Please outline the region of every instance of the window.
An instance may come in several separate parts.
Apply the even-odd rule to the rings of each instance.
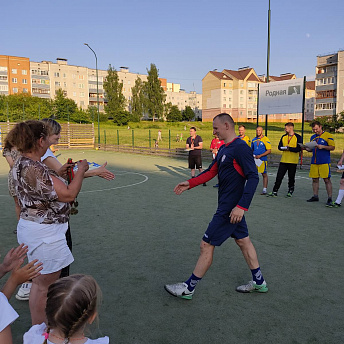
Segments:
[[[60,82],[55,81],[57,82],[55,82],[55,87],[60,87]]]
[[[23,88],[23,93],[28,93],[28,89],[27,88]]]
[[[67,87],[67,83],[65,82],[63,83],[64,87]]]
[[[242,83],[240,83],[240,87],[242,87],[243,89],[244,85],[243,83]]]
[[[12,74],[17,74],[17,69],[12,69]]]
[[[76,92],[73,92],[73,96],[76,97]]]
[[[3,81],[7,81],[8,80],[7,76],[0,75],[0,80]]]
[[[63,78],[66,78],[66,74],[64,72],[63,74]]]
[[[50,92],[50,90],[48,89],[42,89],[36,88],[32,88],[32,93],[41,94],[49,94]]]
[[[85,97],[85,93],[84,92],[80,92],[80,97]]]
[[[48,75],[48,71],[42,70],[40,71],[40,75]]]
[[[226,94],[226,90],[224,90],[223,93]]]
[[[18,88],[13,88],[13,93],[18,93]]]
[[[248,87],[251,88],[255,88],[256,86],[256,84],[251,82],[248,82]]]
[[[27,79],[22,79],[22,83],[25,84],[27,84]]]
[[[73,88],[76,88],[76,83],[73,83]]]
[[[59,72],[55,72],[54,75],[55,77],[59,77],[60,76]]]
[[[226,83],[223,83],[223,87],[226,87]]]
[[[80,106],[84,106],[84,101],[80,101]]]
[[[3,66],[0,66],[0,71],[7,72],[7,67]]]
[[[84,80],[84,75],[79,75],[79,80]]]
[[[27,75],[27,70],[22,70],[22,75]]]
[[[240,90],[240,94],[243,95],[244,93],[244,91],[242,90]]]
[[[79,88],[83,89],[84,88],[84,84],[80,83],[79,86]]]
[[[17,83],[17,78],[12,78],[12,83]]]
[[[0,91],[8,91],[8,85],[0,85]]]
[[[240,97],[240,101],[243,102],[244,100],[244,98],[242,97]]]
[[[226,97],[223,97],[223,101],[226,101]]]
[[[240,104],[240,108],[244,108],[243,104]]]
[[[72,74],[72,78],[75,79],[76,77],[76,75],[74,74]]]

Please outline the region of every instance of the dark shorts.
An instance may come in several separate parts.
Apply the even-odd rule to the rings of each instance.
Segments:
[[[215,214],[206,231],[202,239],[204,241],[214,246],[220,246],[224,242],[230,237],[237,239],[242,239],[248,236],[248,230],[246,222],[244,216],[240,223],[236,224],[231,224],[230,219],[228,215],[217,215]]]
[[[202,156],[200,155],[189,155],[188,161],[189,163],[189,168],[192,169],[201,169],[202,167]]]
[[[341,178],[344,179],[344,173],[343,171],[342,176]]]

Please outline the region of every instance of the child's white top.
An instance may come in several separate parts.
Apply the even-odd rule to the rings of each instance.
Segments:
[[[49,157],[53,157],[53,158],[57,159],[49,147],[46,152],[41,158],[41,162],[44,162],[45,159]]]
[[[0,332],[4,330],[7,326],[14,322],[19,316],[9,303],[7,298],[1,291],[0,294]]]
[[[41,323],[43,324],[32,326],[29,331],[24,334],[23,339],[23,344],[42,344],[44,340],[43,332],[44,334],[46,327],[46,323]],[[97,339],[89,339],[84,343],[87,344],[109,344],[109,337],[105,336]],[[47,340],[48,344],[54,344],[49,339]]]

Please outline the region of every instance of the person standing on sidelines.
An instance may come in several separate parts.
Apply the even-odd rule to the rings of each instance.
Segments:
[[[343,171],[340,182],[340,187],[338,193],[337,199],[336,200],[332,205],[332,207],[339,208],[337,207],[341,207],[341,203],[344,196],[344,173]],[[344,149],[342,155],[338,163],[338,167],[342,167],[343,166],[344,156]]]
[[[200,173],[203,171],[202,166],[202,154],[203,142],[201,136],[197,135],[196,132],[196,128],[191,126],[190,131],[190,138],[189,136],[186,142],[186,149],[189,149],[189,155],[188,159],[189,169],[191,169],[191,177],[194,178],[195,176],[195,169],[198,169]],[[203,185],[206,186],[205,182]]]
[[[243,125],[239,125],[238,129],[239,135],[238,137],[242,140],[246,142],[247,143],[250,148],[251,146],[251,141],[249,137],[245,134],[246,130],[246,127]]]
[[[258,166],[256,161],[258,173],[261,173],[263,178],[263,189],[261,195],[267,195],[268,178],[267,171],[267,157],[271,152],[271,145],[270,141],[267,137],[263,135],[263,129],[260,125],[256,129],[256,137],[252,139],[251,147],[253,151],[253,155],[255,159],[259,162],[260,159],[260,165]]]
[[[328,199],[326,205],[328,207],[333,207],[332,196],[332,189],[330,165],[331,162],[330,157],[330,152],[335,149],[335,143],[333,137],[330,133],[324,131],[320,122],[314,121],[311,125],[314,133],[311,137],[310,141],[316,142],[316,146],[313,150],[306,147],[306,150],[313,153],[311,161],[311,165],[310,169],[309,176],[312,180],[313,196],[306,202],[318,202],[319,200],[318,194],[319,190],[319,178],[322,178],[324,181],[326,189],[328,195]]]
[[[279,189],[281,185],[283,178],[288,170],[288,192],[286,197],[292,197],[294,191],[295,185],[295,176],[296,172],[297,164],[299,160],[299,154],[302,150],[300,144],[302,144],[302,137],[294,132],[294,125],[291,121],[285,124],[285,130],[286,134],[281,137],[278,147],[279,150],[282,151],[282,155],[279,166],[274,186],[272,191],[266,196],[276,197]]]
[[[213,160],[216,159],[217,154],[219,149],[224,143],[224,141],[219,139],[217,135],[215,135],[214,139],[212,139],[210,147],[211,153],[212,151],[212,156]],[[215,185],[214,186],[215,188],[219,186],[218,183]]]
[[[253,280],[247,284],[236,287],[236,291],[245,293],[256,292],[264,293],[268,291],[267,285],[263,277],[258,261],[256,251],[249,237],[244,212],[248,210],[258,184],[259,179],[250,148],[237,137],[234,129],[235,125],[231,116],[223,112],[213,119],[213,133],[218,135],[219,139],[223,139],[225,143],[220,148],[217,156],[206,171],[195,178],[179,183],[173,190],[178,195],[209,180],[218,175],[219,179],[218,202],[218,208],[201,241],[199,258],[191,276],[184,282],[164,286],[166,291],[174,296],[186,299],[192,299],[196,285],[204,276],[212,264],[215,247],[220,245],[230,237],[233,237],[241,250],[248,265],[251,270]]]

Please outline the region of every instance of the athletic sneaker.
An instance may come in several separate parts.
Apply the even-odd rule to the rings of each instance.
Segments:
[[[191,300],[194,293],[194,289],[193,291],[189,291],[188,289],[188,285],[186,283],[182,282],[182,283],[173,284],[164,286],[165,290],[172,295],[178,297],[185,299]]]
[[[203,186],[207,186],[207,184],[205,183],[203,183]]]
[[[20,300],[25,301],[29,300],[30,291],[32,284],[33,283],[23,283],[19,289],[16,295],[15,294],[16,299]]]
[[[292,197],[292,193],[290,192],[289,191],[285,197],[288,198]]]
[[[341,207],[341,204],[339,204],[335,202],[334,202],[333,206],[334,208],[338,208]]]
[[[319,201],[319,197],[317,196],[312,196],[311,198],[306,201],[309,202],[318,202]]]
[[[262,191],[260,195],[265,195],[266,197],[267,193],[267,192]]]
[[[269,194],[268,192],[266,196],[269,197],[277,197],[277,192],[270,192]]]
[[[256,282],[255,282],[251,280],[245,285],[241,285],[236,288],[236,291],[243,293],[248,293],[255,292],[264,293],[268,292],[268,288],[266,282],[264,281],[261,285],[257,285]]]
[[[217,188],[219,187],[219,184],[217,184],[212,187]]]
[[[336,203],[331,200],[329,200],[327,201],[325,206],[328,207],[332,208],[333,206],[334,208],[334,203]]]

